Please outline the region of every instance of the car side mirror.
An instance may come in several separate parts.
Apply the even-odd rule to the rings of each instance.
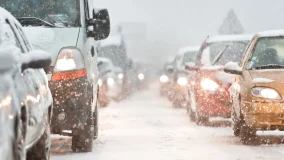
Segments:
[[[35,50],[25,54],[22,54],[21,60],[22,66],[21,65],[22,71],[23,71],[29,68],[36,69],[45,68],[50,66],[52,59],[51,61],[51,56],[49,52],[44,51],[40,50]]]
[[[93,26],[93,31],[90,31],[88,34],[89,36],[94,37],[95,40],[101,40],[105,39],[109,36],[110,32],[110,22],[109,13],[107,9],[93,9],[93,19],[88,20],[88,27],[91,26]]]
[[[240,75],[242,75],[242,69],[239,67],[237,62],[229,62],[225,65],[224,72],[231,74]]]
[[[188,63],[186,63],[185,68],[186,70],[193,71],[198,71],[199,69],[194,63],[190,62]]]

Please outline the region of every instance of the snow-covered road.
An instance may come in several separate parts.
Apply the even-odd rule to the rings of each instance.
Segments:
[[[218,160],[284,160],[284,145],[280,143],[281,139],[268,136],[263,137],[263,142],[268,140],[269,144],[264,142],[262,145],[248,146],[242,145],[237,138],[232,135],[232,131],[227,121],[214,121],[206,126],[199,126],[190,122],[185,110],[172,108],[170,103],[166,99],[159,96],[158,87],[152,87],[151,89],[138,92],[133,95],[127,100],[117,103],[112,103],[109,107],[100,109],[100,134],[99,139],[95,141],[93,153],[83,153],[79,154],[71,153],[70,147],[71,143],[70,138],[60,138],[56,135],[53,139],[52,152],[51,160]]]

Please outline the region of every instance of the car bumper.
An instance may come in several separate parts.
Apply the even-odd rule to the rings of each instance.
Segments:
[[[198,112],[203,115],[205,116],[212,117],[219,117],[230,118],[231,114],[231,105],[232,107],[228,94],[225,92],[216,92],[208,93],[210,92],[201,91],[198,95],[198,104],[199,104],[198,108]]]
[[[284,103],[245,103],[244,112],[243,110],[246,123],[250,126],[261,130],[273,130],[277,129],[284,130]]]
[[[187,88],[187,86],[185,86],[175,85],[172,92],[171,93],[174,100],[179,101],[186,101],[186,97],[188,93]]]
[[[72,130],[73,128],[77,128],[86,123],[87,117],[87,112],[89,111],[88,107],[92,105],[87,105],[88,101],[89,101],[88,90],[89,83],[87,81],[85,77],[71,80],[61,81],[50,81],[49,84],[53,97],[53,115],[52,119],[51,128],[53,132],[59,132],[63,130]],[[64,119],[62,118],[63,114],[66,115]],[[59,118],[61,115],[61,119]]]

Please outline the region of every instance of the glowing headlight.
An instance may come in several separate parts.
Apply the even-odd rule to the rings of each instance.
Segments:
[[[262,98],[273,99],[281,99],[281,98],[278,92],[275,90],[271,88],[259,87],[255,87],[251,89],[251,94],[256,97]]]
[[[169,78],[167,77],[169,76],[163,75],[160,77],[160,81],[163,83],[164,83],[168,82]]]
[[[202,79],[201,82],[201,86],[204,90],[215,91],[219,88],[219,85],[215,82],[213,80],[207,79]]]
[[[143,80],[145,77],[143,73],[139,73],[138,75],[138,79]]]
[[[101,79],[98,80],[98,85],[101,86],[102,86],[103,83]]]
[[[58,56],[54,70],[54,72],[68,71],[72,70],[76,70],[84,68],[84,63],[83,58],[79,50],[75,49],[62,49],[59,54]]]
[[[12,102],[12,97],[11,96],[7,96],[1,101],[0,102],[0,108],[8,106],[10,106]]]
[[[182,86],[184,86],[188,83],[187,78],[183,77],[179,77],[177,81],[178,84]]]
[[[114,79],[112,78],[108,78],[107,80],[107,84],[110,86],[114,85]]]
[[[119,73],[118,76],[119,79],[123,79],[124,78],[124,74],[123,73]]]

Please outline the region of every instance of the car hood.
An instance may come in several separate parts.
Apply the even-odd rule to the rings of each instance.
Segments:
[[[54,66],[59,52],[61,48],[71,46],[76,46],[79,33],[80,29],[78,28],[55,28],[35,27],[24,27],[24,31],[34,48],[37,49],[44,50],[50,52],[52,55],[52,64],[50,65]]]
[[[283,80],[284,73],[284,69],[268,69],[264,70],[250,70],[249,72],[251,76],[252,83],[256,84],[263,83],[261,84],[268,83],[284,83],[284,78]]]

